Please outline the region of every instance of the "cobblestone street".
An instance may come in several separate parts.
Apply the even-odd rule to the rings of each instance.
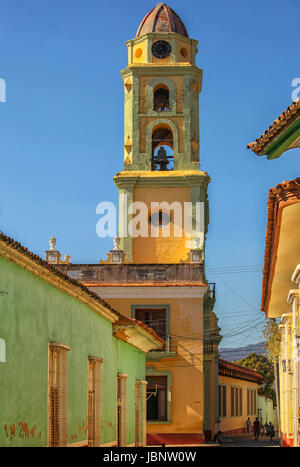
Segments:
[[[253,433],[248,436],[246,435],[242,437],[227,438],[229,439],[225,440],[221,447],[280,447],[280,443],[278,438],[276,438],[271,442],[269,437],[264,436],[260,437],[256,442],[254,439]],[[229,441],[231,440],[232,442]]]

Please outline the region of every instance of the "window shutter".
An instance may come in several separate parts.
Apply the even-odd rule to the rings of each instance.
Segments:
[[[163,389],[158,389],[159,399],[158,398],[159,405],[158,410],[159,408],[159,420],[161,420],[162,421],[167,419],[167,392],[166,388],[161,388]]]
[[[50,435],[50,447],[54,447],[59,445],[59,425],[58,421],[59,413],[59,405],[58,388],[53,386],[51,387],[50,388],[50,420],[51,418],[50,427],[51,432]]]
[[[223,386],[223,416],[226,417],[227,413],[227,399],[226,401],[227,390],[226,386]]]
[[[60,343],[49,343],[49,350],[48,373],[48,445],[52,447],[67,446],[67,352],[70,348]]]

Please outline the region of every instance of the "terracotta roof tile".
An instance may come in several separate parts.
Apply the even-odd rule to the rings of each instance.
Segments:
[[[241,375],[252,377],[262,381],[264,378],[260,373],[255,370],[249,368],[244,366],[221,359],[219,359],[219,373],[221,369],[225,369],[232,370],[236,375],[240,374]]]
[[[138,29],[136,37],[138,37],[150,32],[161,33],[168,33],[173,32],[188,37],[187,31],[181,19],[170,7],[163,3],[159,3],[144,17]]]
[[[200,282],[167,282],[161,281],[159,282],[150,282],[118,283],[113,283],[91,282],[81,282],[84,286],[89,287],[181,287],[208,287],[208,284]]]
[[[264,133],[253,142],[248,144],[246,148],[250,149],[258,155],[262,155],[265,149],[279,133],[294,121],[300,117],[300,100],[298,100],[289,105],[285,111],[276,119],[274,121]]]

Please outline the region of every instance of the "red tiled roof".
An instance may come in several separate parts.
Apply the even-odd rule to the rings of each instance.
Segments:
[[[265,149],[279,133],[298,118],[300,117],[300,100],[297,100],[288,106],[286,110],[274,121],[264,133],[253,142],[248,144],[247,147],[249,149],[261,156]]]
[[[103,299],[93,292],[88,288],[84,285],[76,280],[71,278],[59,270],[55,268],[55,266],[50,264],[29,250],[21,244],[13,239],[0,232],[0,241],[2,241],[14,249],[20,252],[34,261],[38,264],[44,267],[65,281],[77,287],[82,290],[85,294],[89,295],[92,299],[99,303],[111,312],[116,315],[118,322],[128,323],[128,324],[132,323],[142,328],[149,334],[153,336],[156,340],[160,342],[164,342],[152,329],[143,323],[131,318],[126,317],[120,313],[112,307]]]
[[[265,246],[264,265],[263,272],[262,289],[261,310],[267,314],[267,310],[270,299],[270,293],[274,272],[277,255],[277,251],[279,239],[281,216],[283,208],[288,205],[296,202],[300,202],[300,176],[294,180],[285,181],[277,185],[276,188],[270,188],[267,205],[267,224]]]
[[[89,287],[181,287],[208,287],[208,284],[200,282],[166,282],[162,281],[160,282],[150,282],[118,283],[114,283],[92,282],[81,282],[84,286]]]
[[[168,33],[173,32],[188,37],[187,31],[181,19],[170,7],[163,3],[159,3],[144,17],[138,29],[136,37],[138,37],[150,32],[161,33]]]
[[[255,379],[260,383],[262,382],[264,378],[260,373],[255,370],[242,366],[238,364],[234,363],[221,359],[219,359],[219,374],[221,373],[222,375],[222,370],[228,370],[233,373],[232,374],[232,378],[233,377],[244,379]]]

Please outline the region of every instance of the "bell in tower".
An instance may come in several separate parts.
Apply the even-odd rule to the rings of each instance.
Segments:
[[[207,198],[207,187],[210,179],[206,172],[200,172],[199,143],[199,96],[202,80],[202,70],[196,66],[197,41],[190,38],[182,21],[176,13],[166,4],[160,3],[145,16],[139,27],[135,38],[126,42],[128,53],[128,65],[121,73],[124,86],[124,169],[113,178],[119,190],[119,236],[121,240],[121,248],[124,252],[127,261],[138,263],[156,263],[167,262],[172,263],[191,261],[194,237],[199,237],[201,241],[198,249],[203,251],[199,257],[204,258],[204,243],[208,220],[203,213],[208,213]],[[174,233],[174,216],[170,216],[171,233],[167,242],[159,232],[154,236],[133,238],[129,236],[127,226],[132,218],[130,213],[124,214],[128,205],[135,202],[144,202],[149,213],[147,219],[151,218],[151,203],[158,202],[179,203],[182,210],[182,225],[184,216],[184,208],[187,203],[192,203],[192,225],[196,224],[196,204],[201,203],[201,217],[199,230],[191,233],[185,228],[181,237]],[[176,226],[181,223],[176,218]],[[147,225],[143,231],[147,231]]]
[[[163,171],[168,170],[167,167],[169,163],[166,151],[162,145],[158,151],[156,158],[154,160],[154,164],[160,168],[157,170]]]
[[[145,16],[139,27],[135,38],[126,42],[128,50],[128,67],[121,72],[124,85],[125,99],[125,119],[124,123],[126,139],[124,146],[124,171],[146,171],[155,170],[155,166],[152,162],[151,149],[158,130],[166,129],[172,142],[174,161],[172,169],[177,170],[199,170],[199,96],[202,80],[202,70],[196,66],[197,40],[190,39],[182,21],[172,9],[164,4],[159,4]],[[127,142],[131,140],[130,151]]]

